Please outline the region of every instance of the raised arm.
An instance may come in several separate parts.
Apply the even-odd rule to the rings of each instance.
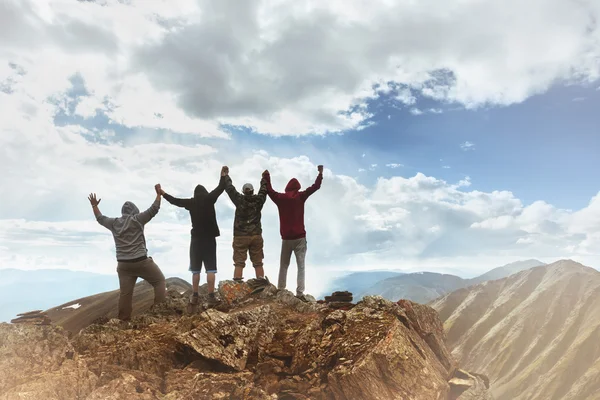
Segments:
[[[268,170],[265,170],[262,175],[263,179],[265,183],[267,193],[273,202],[277,204],[279,200],[283,197],[283,194],[275,191],[272,187],[270,178],[270,174]],[[261,184],[262,186],[262,182],[261,180]]]
[[[161,195],[163,191],[160,184],[155,185],[156,197],[152,205],[146,210],[138,214],[137,219],[140,223],[145,224],[147,223],[159,212],[161,200]]]
[[[323,166],[319,164],[318,169],[319,173],[314,183],[314,184],[309,187],[304,191],[303,190],[300,194],[303,200],[305,200],[314,193],[318,190],[320,189],[323,178]]]
[[[242,196],[235,188],[229,175],[225,175],[225,190],[227,193],[229,197],[236,207],[238,205],[240,200]]]
[[[267,194],[267,180],[263,177],[261,180],[260,184],[260,188],[257,194],[257,195],[260,199],[261,203],[264,204],[266,200]]]
[[[218,197],[222,194],[225,189],[226,185],[226,180],[229,171],[227,166],[223,166],[221,172],[221,177],[218,185],[214,190],[210,192],[208,196],[212,201],[214,203],[217,201]]]
[[[111,228],[115,219],[116,218],[110,218],[103,215],[102,214],[98,206],[101,200],[96,198],[96,193],[91,193],[88,197],[93,210],[95,216],[98,223],[108,229],[112,229]]]
[[[160,193],[165,200],[167,200],[169,203],[178,207],[185,208],[189,210],[190,207],[192,202],[192,199],[183,199],[172,196],[167,193],[161,188],[160,189]]]

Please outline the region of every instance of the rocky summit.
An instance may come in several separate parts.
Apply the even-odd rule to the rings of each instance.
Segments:
[[[460,399],[490,399],[486,377],[459,369],[446,348],[443,326],[433,308],[408,301],[393,303],[378,297],[366,297],[350,310],[334,310],[327,305],[301,301],[288,291],[279,291],[271,284],[258,294],[245,285],[226,281],[219,286],[220,305],[209,309],[202,305],[190,314],[187,309],[187,295],[170,289],[167,302],[155,307],[126,323],[115,319],[97,321],[74,334],[56,325],[0,324],[0,399],[165,399],[409,399],[413,400]]]

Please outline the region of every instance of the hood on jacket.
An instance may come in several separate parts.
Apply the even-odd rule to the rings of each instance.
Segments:
[[[292,178],[288,183],[285,189],[285,192],[291,192],[300,190],[301,186],[299,182],[296,178]]]
[[[123,216],[128,215],[134,215],[139,213],[140,212],[138,208],[133,202],[127,201],[123,204],[121,212]]]
[[[197,198],[202,198],[208,195],[209,194],[205,187],[201,185],[197,185],[194,191],[194,198],[199,199]]]

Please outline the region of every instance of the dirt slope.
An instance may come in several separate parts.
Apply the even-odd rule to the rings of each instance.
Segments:
[[[549,265],[533,268],[500,280],[491,281],[456,291],[437,300],[431,304],[439,313],[447,334],[447,343],[460,364],[466,368],[484,373],[490,378],[492,394],[498,399],[559,400],[600,399],[600,272],[569,260],[564,260]]]
[[[92,322],[107,319],[116,318],[119,295],[119,290],[116,290],[78,299],[47,310],[46,313],[50,318],[54,324],[62,326],[66,330],[76,333],[83,328],[89,326]],[[134,292],[133,303],[133,316],[141,315],[149,309],[153,303],[154,295],[153,289],[151,285],[144,281],[139,281],[136,285]],[[191,285],[187,282],[179,278],[168,278],[166,282],[167,284],[167,290],[174,290],[182,294],[191,289]]]

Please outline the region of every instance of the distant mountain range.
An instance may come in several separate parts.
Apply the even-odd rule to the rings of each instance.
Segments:
[[[491,391],[496,400],[575,400],[600,398],[600,272],[570,260],[563,260],[552,264],[529,269],[499,280],[489,281],[453,292],[431,303],[444,323],[448,344],[459,364],[489,376]]]
[[[499,279],[527,269],[545,264],[537,260],[524,260],[493,269],[475,278],[465,279],[454,275],[429,272],[421,272],[405,274],[398,272],[380,271],[353,273],[336,279],[331,286],[332,290],[348,290],[354,294],[354,299],[358,300],[367,295],[379,295],[391,301],[397,301],[401,299],[407,299],[424,304],[455,290],[477,284],[489,280]]]
[[[59,269],[26,270],[10,269],[0,269],[0,322],[10,321],[16,314],[36,309],[45,309],[68,301],[72,299],[110,290],[118,289],[119,285],[117,275],[107,275]]]

